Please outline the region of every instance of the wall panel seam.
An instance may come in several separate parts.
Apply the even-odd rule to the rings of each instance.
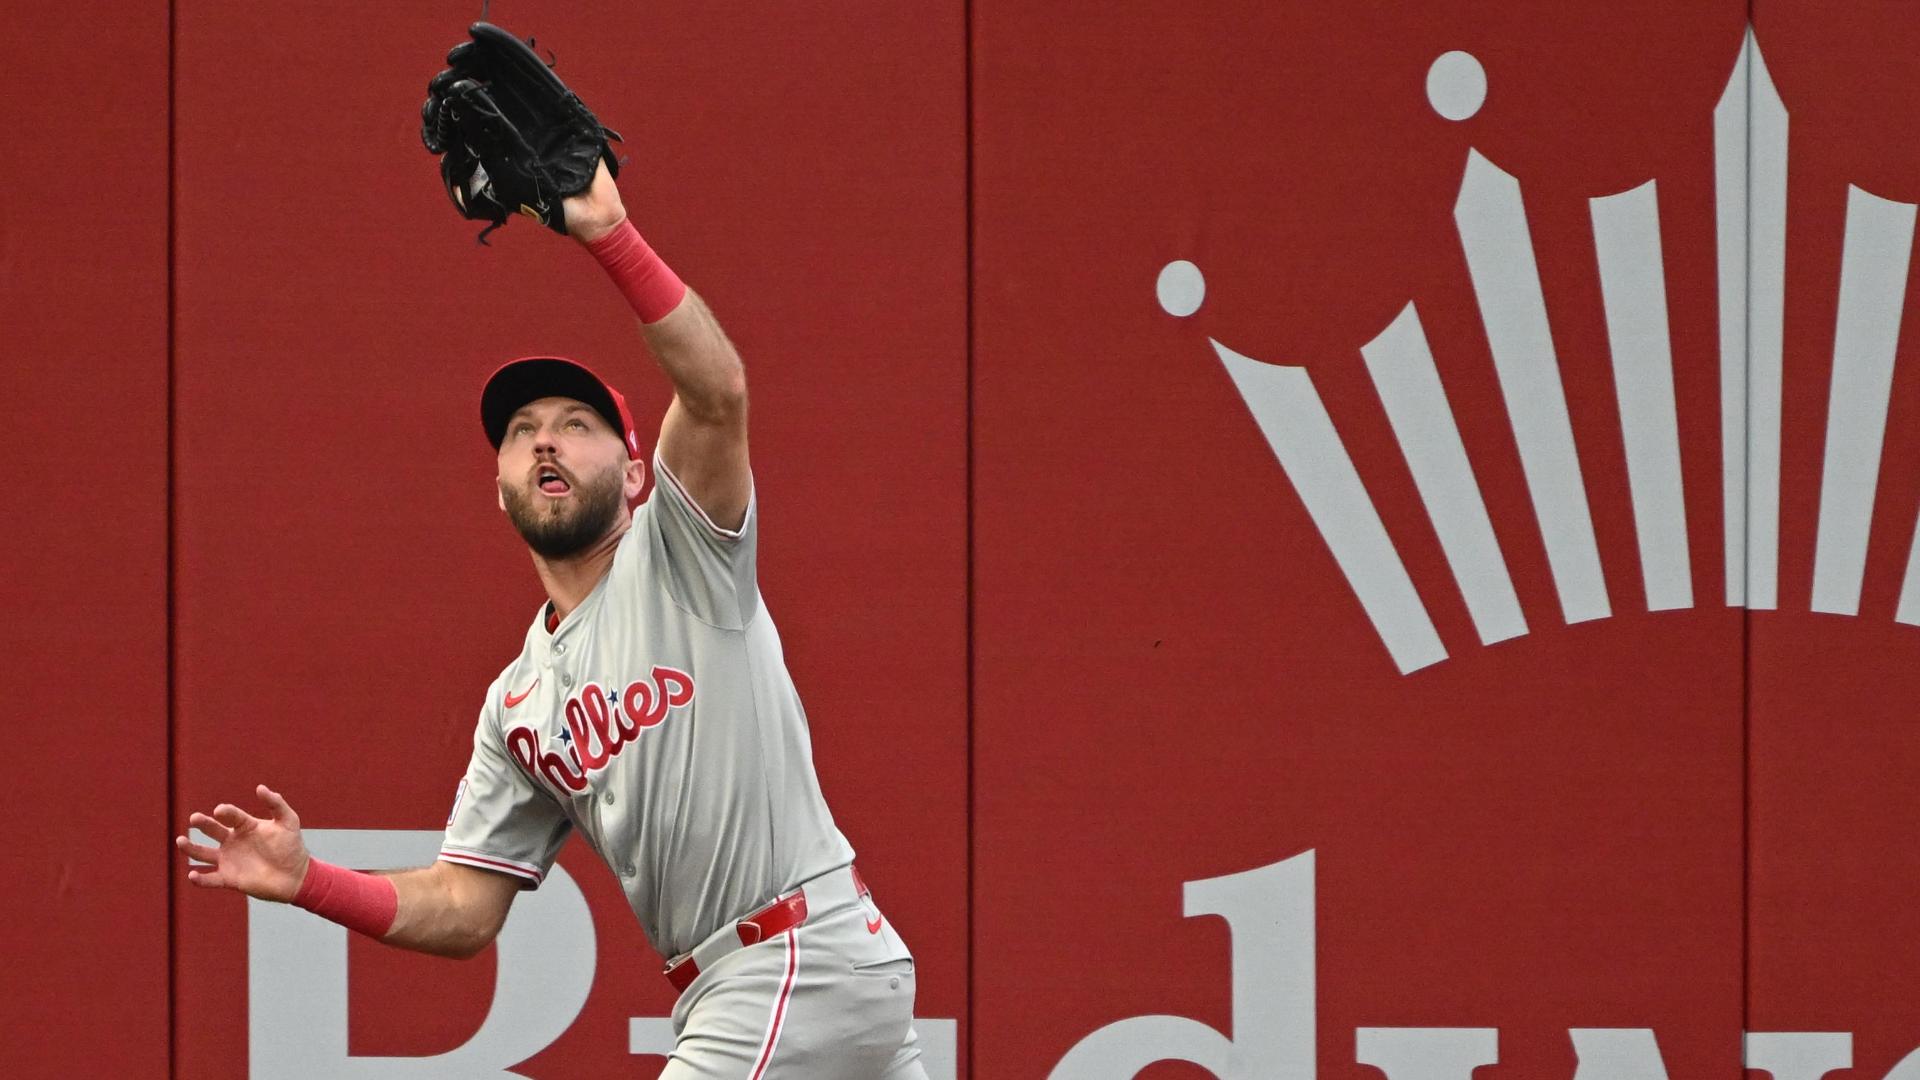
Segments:
[[[975,260],[975,219],[973,37],[972,0],[961,0],[962,40],[965,266],[964,280],[965,422],[965,514],[966,812],[966,937],[964,971],[965,988],[964,1015],[967,1077],[974,1075],[976,1058],[975,957],[976,946],[975,927],[977,868],[975,774],[975,642],[976,626],[974,596],[976,574],[975,535]]]
[[[176,467],[175,404],[176,284],[175,257],[177,189],[177,0],[170,0],[167,9],[167,160],[165,253],[165,331],[166,337],[164,395],[165,480],[164,489],[164,619],[165,797],[162,822],[171,836],[171,818],[176,804],[177,762],[175,751],[176,691],[175,528]],[[170,843],[162,881],[166,907],[167,964],[166,1043],[167,1077],[177,1076],[178,1038],[178,941],[173,880],[173,856]]]

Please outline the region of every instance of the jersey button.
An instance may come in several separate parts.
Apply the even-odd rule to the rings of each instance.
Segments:
[[[561,681],[563,687],[570,688],[572,680],[570,674],[562,674]]]
[[[613,791],[608,791],[603,794],[602,798],[603,804],[610,806],[614,804],[616,800]]]
[[[629,879],[635,877],[635,867],[631,864],[627,864],[622,871],[622,876]]]
[[[566,647],[564,643],[559,643],[555,645],[553,650],[556,655],[562,655],[566,652]]]

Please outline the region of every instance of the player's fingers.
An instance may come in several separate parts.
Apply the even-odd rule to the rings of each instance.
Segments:
[[[277,792],[264,785],[259,785],[256,790],[259,795],[271,808],[273,819],[289,827],[297,827],[298,821],[297,816],[285,799]]]
[[[188,872],[187,879],[193,885],[205,888],[220,888],[225,886],[226,882],[217,870],[203,870],[193,869]]]
[[[218,862],[219,854],[217,849],[194,843],[184,836],[176,837],[176,846],[191,859],[203,863],[214,864]]]
[[[220,804],[213,812],[213,816],[216,820],[232,829],[237,830],[255,822],[254,818],[239,808],[231,804]]]
[[[190,815],[189,824],[201,830],[218,843],[224,843],[232,836],[232,830],[209,815],[200,812],[196,812]]]

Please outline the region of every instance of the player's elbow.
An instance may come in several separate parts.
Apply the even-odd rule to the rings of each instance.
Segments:
[[[497,935],[481,933],[466,933],[444,943],[444,948],[439,952],[443,957],[459,960],[470,960],[482,953]]]
[[[485,950],[497,938],[502,922],[481,918],[462,919],[448,929],[434,944],[433,952],[443,957],[460,960],[472,959]]]
[[[469,959],[484,951],[494,940],[502,929],[518,886],[516,882],[442,861],[435,865],[442,875],[443,905],[436,920],[438,932],[430,935],[431,951],[450,958]]]
[[[683,402],[701,423],[717,427],[728,427],[744,425],[748,396],[744,368],[736,365],[731,370],[717,374],[703,386],[697,396],[683,396]]]
[[[734,408],[744,413],[748,397],[746,375],[744,365],[736,363],[722,380],[721,396],[730,408]]]

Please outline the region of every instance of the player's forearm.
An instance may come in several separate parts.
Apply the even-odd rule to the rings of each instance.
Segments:
[[[504,910],[494,910],[483,896],[470,895],[461,876],[442,869],[449,864],[442,862],[429,867],[387,874],[398,894],[398,908],[392,925],[381,940],[387,944],[415,951],[456,958],[468,958],[482,951],[494,938],[504,920]]]
[[[618,207],[609,182],[600,188],[601,201],[573,204],[584,216],[590,207],[607,216],[610,225],[582,225],[576,235],[621,292],[640,321],[643,339],[673,384],[678,398],[692,416],[703,423],[722,425],[743,422],[746,396],[744,368],[738,355],[708,307],[655,252],[621,211],[614,220]]]
[[[683,302],[667,315],[656,322],[642,324],[641,331],[648,348],[670,380],[683,406],[698,420],[720,426],[743,422],[747,398],[744,364],[705,302],[689,288]]]

